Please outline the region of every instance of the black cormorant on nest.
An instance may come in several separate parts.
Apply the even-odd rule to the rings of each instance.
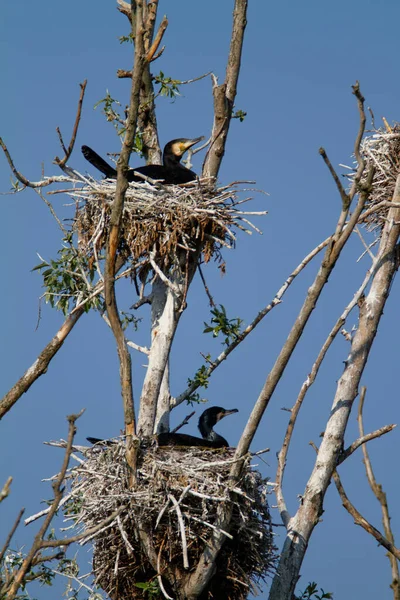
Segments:
[[[144,179],[134,173],[138,173],[155,180],[161,180],[165,184],[178,184],[187,183],[195,180],[197,176],[196,173],[187,168],[180,162],[183,155],[188,149],[203,139],[203,137],[199,137],[194,139],[181,138],[175,139],[167,143],[163,152],[163,165],[148,165],[128,170],[127,177],[128,181],[143,182]],[[88,146],[84,145],[82,148],[82,152],[85,158],[108,178],[113,179],[117,177],[117,170],[109,164]]]
[[[202,438],[186,434],[174,433],[161,433],[156,436],[157,441],[159,446],[190,446],[216,448],[229,447],[227,440],[214,431],[213,427],[221,419],[231,414],[238,412],[238,409],[227,410],[221,407],[212,407],[203,412],[199,419],[198,425]],[[88,437],[87,440],[93,444],[104,441],[98,438]],[[111,442],[105,441],[104,444],[109,444]]]
[[[185,434],[173,433],[162,433],[158,434],[157,438],[159,446],[195,446],[216,448],[229,447],[227,440],[214,431],[213,426],[221,419],[231,414],[238,412],[238,409],[225,410],[223,407],[212,407],[203,412],[199,419],[198,425],[202,438],[197,437]]]

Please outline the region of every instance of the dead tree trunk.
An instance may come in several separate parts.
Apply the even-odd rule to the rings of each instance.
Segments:
[[[276,575],[273,579],[269,600],[286,600],[292,597],[311,535],[322,513],[324,497],[334,471],[340,458],[345,431],[353,403],[358,393],[358,386],[370,352],[389,293],[390,287],[398,267],[397,245],[400,233],[400,175],[396,183],[396,187],[392,202],[398,206],[391,208],[382,235],[377,258],[378,266],[368,294],[359,304],[359,324],[351,345],[351,350],[343,374],[339,380],[330,415],[314,468],[306,486],[301,505],[294,517],[289,520],[287,527],[287,534]]]

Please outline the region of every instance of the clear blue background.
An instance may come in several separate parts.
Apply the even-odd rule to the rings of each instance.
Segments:
[[[334,164],[349,163],[359,119],[351,88],[357,78],[377,119],[399,120],[400,79],[398,73],[400,7],[394,0],[339,2],[250,2],[236,108],[248,112],[244,124],[233,120],[220,178],[223,183],[239,179],[254,179],[271,197],[255,196],[254,210],[269,209],[268,217],[256,220],[264,235],[239,236],[237,250],[225,253],[228,274],[222,279],[214,263],[204,270],[215,300],[225,306],[230,317],[240,316],[247,324],[270,299],[302,257],[333,230],[341,205],[334,185],[317,151],[323,144]],[[132,48],[116,39],[128,31],[128,23],[111,2],[90,3],[72,0],[66,5],[41,1],[35,3],[7,2],[0,33],[1,57],[6,60],[2,84],[1,133],[20,171],[31,180],[39,180],[43,161],[47,175],[59,173],[51,160],[61,154],[55,129],[58,125],[68,142],[75,115],[80,81],[89,80],[76,148],[69,165],[94,173],[78,151],[83,142],[103,154],[120,150],[113,128],[93,106],[107,90],[126,105],[130,81],[116,79],[117,68],[131,68]],[[61,451],[43,446],[42,441],[67,436],[66,414],[87,408],[78,425],[77,443],[87,436],[115,436],[123,426],[117,356],[111,332],[97,314],[84,315],[47,371],[1,422],[1,484],[9,474],[14,477],[11,496],[1,505],[1,541],[23,505],[27,516],[41,509],[40,500],[51,497],[50,485],[39,481],[59,471]],[[61,325],[62,315],[44,306],[38,332],[36,326],[42,278],[30,269],[39,262],[36,251],[46,258],[56,257],[61,235],[46,206],[32,190],[20,194],[2,196],[1,307],[2,370],[1,387],[5,393],[31,364]],[[391,599],[389,563],[382,548],[350,519],[332,485],[326,495],[324,519],[314,532],[303,567],[299,590],[314,580],[337,599]],[[213,404],[241,410],[217,428],[234,446],[318,267],[318,260],[295,282],[286,297],[216,373],[204,395]],[[259,468],[273,480],[288,413],[280,409],[292,406],[326,335],[359,285],[370,259],[355,263],[363,248],[355,235],[343,254],[261,424],[252,449],[272,448]],[[223,80],[231,26],[232,1],[175,2],[160,2],[160,18],[165,11],[169,19],[164,56],[152,65],[153,70],[183,81],[211,70]],[[319,442],[349,347],[344,338],[337,338],[300,415],[286,470],[285,495],[290,512],[295,512],[315,458],[308,441]],[[367,432],[399,419],[398,386],[399,288],[396,280],[362,384],[369,386],[364,419]],[[218,354],[221,344],[202,334],[203,322],[209,320],[208,303],[199,280],[194,281],[174,348],[172,360],[172,394],[179,394],[202,361],[199,352]],[[212,124],[211,84],[208,79],[182,88],[182,98],[158,101],[158,121],[162,145],[174,137],[208,135]],[[399,430],[369,444],[376,475],[387,493],[395,535],[400,539],[400,489],[398,460]],[[360,450],[340,468],[346,491],[362,513],[380,528],[380,508],[367,486]],[[17,530],[13,547],[29,544],[39,524]],[[135,399],[139,396],[145,356],[134,355]],[[138,315],[145,317],[138,334],[131,332],[132,340],[148,345],[147,306]],[[5,158],[0,157],[0,190],[9,190],[10,174]],[[54,204],[61,217],[72,216],[67,197],[55,196]],[[121,309],[134,303],[134,291],[127,285],[121,286]],[[62,584],[51,590],[37,590],[39,599],[61,597]],[[353,414],[346,437],[346,446],[358,436]],[[190,411],[183,405],[171,415],[176,424]],[[276,529],[278,544],[284,539],[283,528]],[[195,418],[185,431],[196,434]],[[349,319],[347,329],[358,321],[354,312]],[[202,158],[197,154],[193,168],[199,170]]]

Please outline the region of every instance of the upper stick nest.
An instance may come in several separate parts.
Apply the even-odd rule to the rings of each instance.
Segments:
[[[208,592],[201,598],[245,599],[259,581],[264,579],[275,564],[276,555],[267,500],[267,481],[246,462],[242,478],[232,494],[229,490],[229,472],[234,452],[231,448],[216,450],[193,447],[142,447],[138,465],[138,486],[129,490],[124,443],[120,442],[107,448],[95,446],[87,452],[86,460],[72,470],[71,487],[73,501],[69,505],[70,517],[84,530],[104,520],[118,508],[122,511],[117,518],[94,538],[94,573],[97,583],[113,598],[142,598],[143,591],[133,584],[152,581],[159,574],[165,589],[175,598],[170,581],[184,581],[194,569],[215,528],[220,511],[231,503],[233,509],[232,526],[217,560],[216,572]],[[158,566],[147,557],[139,540],[144,531],[149,537]]]
[[[382,201],[391,202],[395,188],[396,180],[400,172],[400,123],[395,123],[392,127],[377,129],[370,132],[363,138],[360,147],[360,151],[362,156],[365,161],[365,168],[361,183],[366,183],[368,174],[373,166],[375,170],[372,182],[370,195],[365,207],[366,209],[377,208],[370,215],[366,216],[365,220],[368,230],[381,230],[384,224],[390,207],[382,205]]]
[[[215,188],[213,180],[203,179],[181,186],[131,182],[126,193],[119,249],[127,258],[147,261],[151,253],[160,267],[167,266],[171,263],[171,255],[176,253],[179,248],[189,251],[194,250],[197,243],[201,242],[204,261],[209,261],[212,256],[218,257],[222,246],[233,247],[236,239],[234,229],[239,229],[251,233],[252,229],[261,233],[246,217],[253,215],[266,214],[267,211],[251,212],[241,210],[241,204],[251,199],[238,200],[236,184]],[[107,236],[112,205],[116,189],[116,181],[112,180],[97,181],[86,177],[87,184],[68,193],[79,201],[75,222],[80,248],[96,256],[104,246]]]

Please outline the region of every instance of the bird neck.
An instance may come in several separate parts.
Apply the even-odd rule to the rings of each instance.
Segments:
[[[212,429],[208,433],[206,437],[202,436],[209,441],[216,442],[218,442],[218,444],[227,446],[229,445],[227,441],[227,440],[217,433]]]
[[[227,446],[228,446],[228,444],[226,440],[221,436],[213,430],[214,429],[202,421],[200,420],[198,427],[203,438],[209,441],[216,442],[223,444]]]
[[[180,168],[185,169],[185,168],[180,162],[180,157],[168,153],[163,155],[163,165],[168,168]]]

